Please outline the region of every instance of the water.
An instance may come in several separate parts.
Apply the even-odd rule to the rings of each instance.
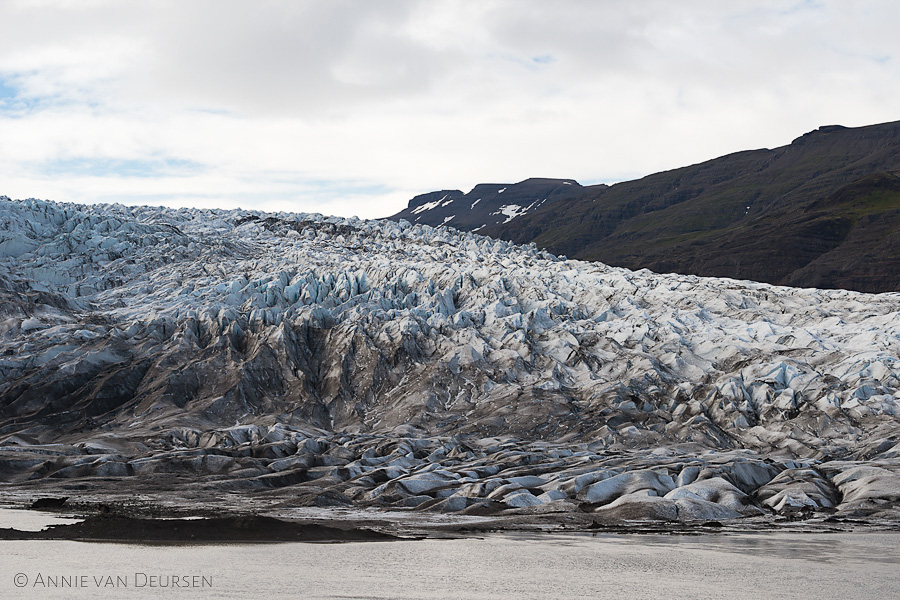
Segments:
[[[689,536],[617,536],[508,534],[456,540],[337,544],[151,545],[39,541],[0,542],[0,597],[7,598],[265,598],[480,599],[604,599],[658,598],[677,599],[754,599],[839,598],[843,600],[900,598],[898,568],[900,561],[900,533],[799,534],[795,532]],[[158,587],[171,575],[177,575],[180,589]]]
[[[22,531],[41,531],[52,525],[65,525],[74,524],[83,521],[83,519],[62,517],[46,512],[17,509],[0,508],[0,528],[13,528]]]

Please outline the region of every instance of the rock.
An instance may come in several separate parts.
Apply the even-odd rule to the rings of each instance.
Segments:
[[[29,508],[37,510],[51,509],[60,508],[64,506],[68,499],[68,497],[47,497],[43,498],[39,498],[33,501]]]

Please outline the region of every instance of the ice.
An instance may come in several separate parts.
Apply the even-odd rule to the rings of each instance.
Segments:
[[[0,201],[0,387],[3,449],[22,431],[44,443],[58,436],[132,436],[138,449],[111,462],[141,470],[189,468],[185,462],[146,461],[149,441],[171,448],[282,444],[260,441],[276,424],[294,432],[311,428],[323,436],[351,435],[336,448],[360,435],[381,435],[408,445],[403,464],[379,466],[366,493],[384,484],[383,496],[406,502],[445,493],[490,478],[488,466],[504,465],[506,480],[493,488],[465,488],[482,501],[502,485],[519,486],[540,502],[568,501],[604,505],[644,489],[661,496],[686,487],[693,514],[702,514],[716,477],[774,511],[809,506],[834,509],[843,501],[867,509],[895,496],[900,369],[900,295],[780,287],[744,281],[628,270],[556,257],[537,249],[443,227],[287,213],[67,204],[4,199]],[[531,472],[518,459],[599,452],[644,452],[658,463],[671,453],[753,452],[725,467],[685,459],[664,473],[637,462],[627,470],[593,457],[582,464]],[[300,467],[324,481],[377,468],[337,457],[312,444],[317,464],[247,466],[248,473],[289,476]],[[483,452],[496,460],[470,466],[467,476],[414,471],[413,465],[464,463]],[[59,462],[66,476],[129,472],[114,464]],[[836,461],[889,461],[856,478],[850,466],[836,471]],[[761,460],[766,456],[819,462],[783,468]],[[36,463],[12,462],[8,472],[32,475]],[[645,498],[638,500],[665,515],[678,507]],[[214,460],[189,467],[219,473],[229,467]],[[408,440],[430,439],[428,455]],[[740,511],[722,492],[720,506]],[[506,205],[508,219],[520,213],[519,205]],[[493,439],[490,453],[474,442]],[[249,429],[220,434],[234,425]],[[533,450],[530,441],[551,444]]]
[[[586,487],[578,493],[578,498],[585,502],[595,504],[607,504],[621,496],[634,493],[642,490],[651,492],[655,495],[663,496],[674,488],[674,482],[670,476],[646,470],[638,470],[625,473],[597,482]]]

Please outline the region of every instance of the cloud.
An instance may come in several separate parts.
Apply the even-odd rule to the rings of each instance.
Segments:
[[[696,162],[741,149],[779,145],[822,124],[860,125],[898,119],[894,100],[900,91],[897,57],[900,44],[892,30],[900,8],[887,0],[844,2],[604,0],[600,2],[521,0],[349,1],[158,1],[146,2],[34,0],[2,3],[0,13],[0,168],[9,175],[0,194],[74,200],[272,206],[373,217],[396,213],[412,195],[433,189],[470,187],[481,181],[510,182],[532,176],[571,177],[584,181],[615,181]]]

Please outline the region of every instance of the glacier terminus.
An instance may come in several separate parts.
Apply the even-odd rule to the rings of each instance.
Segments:
[[[279,513],[304,508],[360,510],[589,526],[639,521],[676,524],[794,520],[897,524],[900,493],[900,295],[782,287],[753,282],[628,270],[558,257],[543,251],[448,228],[307,214],[72,204],[1,198],[0,207],[0,493],[8,498],[67,496],[84,499],[161,498],[183,507],[202,502]]]

